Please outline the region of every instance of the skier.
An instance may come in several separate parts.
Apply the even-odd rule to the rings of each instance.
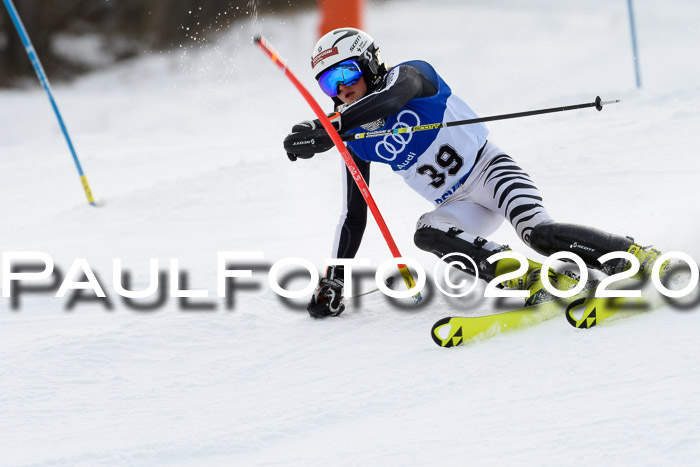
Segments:
[[[625,270],[629,261],[615,260],[601,265],[597,259],[608,252],[623,251],[634,254],[642,265],[638,277],[648,275],[659,251],[637,245],[632,238],[611,234],[585,226],[555,222],[544,207],[543,198],[531,177],[507,154],[487,139],[488,131],[484,124],[473,124],[437,130],[389,135],[385,137],[351,140],[347,146],[364,179],[369,183],[370,162],[387,163],[412,188],[434,205],[434,209],[419,218],[414,238],[417,247],[441,257],[454,252],[466,254],[474,260],[479,269],[479,277],[488,281],[518,268],[516,260],[503,259],[491,264],[486,258],[510,248],[485,239],[507,219],[525,243],[543,256],[568,250],[581,257],[587,266],[611,275]],[[337,112],[329,116],[338,132],[351,133],[416,126],[429,123],[477,118],[471,108],[456,95],[430,64],[424,61],[407,61],[388,70],[380,59],[378,48],[370,35],[355,28],[340,28],[325,34],[313,48],[311,64],[315,78],[325,94],[332,98]],[[367,206],[349,172],[345,171],[343,190],[346,200],[334,240],[333,258],[353,258],[358,250],[367,220]],[[307,159],[332,148],[333,144],[319,120],[296,123],[283,143],[290,160]],[[339,315],[344,309],[343,298],[344,272],[342,266],[329,266],[306,308],[312,317],[319,318]],[[541,265],[531,260],[527,273],[517,279],[507,281],[501,286],[531,291],[527,306],[551,297],[541,284]],[[556,282],[556,274],[547,271],[551,281]]]

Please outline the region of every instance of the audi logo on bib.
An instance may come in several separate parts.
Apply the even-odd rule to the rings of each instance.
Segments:
[[[386,136],[376,144],[375,149],[378,156],[387,161],[394,161],[406,148],[412,139],[413,133],[394,133]],[[410,128],[420,125],[420,118],[415,112],[408,110],[404,110],[398,114],[397,121],[392,128],[394,131],[400,128]]]

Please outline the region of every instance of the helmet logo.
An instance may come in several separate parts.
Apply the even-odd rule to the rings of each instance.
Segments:
[[[381,141],[376,144],[375,149],[378,156],[387,161],[394,161],[400,153],[402,153],[412,139],[413,133],[395,133],[385,136]],[[408,110],[404,110],[397,115],[397,122],[393,125],[392,130],[412,128],[421,124],[419,116],[415,112]],[[408,115],[407,121],[402,121],[402,116]]]
[[[351,53],[360,42],[361,41],[361,37],[358,35],[355,39],[349,50],[350,50]]]
[[[337,34],[344,33],[342,36],[335,40],[333,44],[333,46],[337,45],[341,40],[347,37],[350,37],[358,32],[352,29],[338,29],[334,31],[333,30],[333,34]]]
[[[336,55],[339,53],[337,47],[333,47],[320,52],[312,59],[312,68],[315,67],[320,62],[331,56]]]

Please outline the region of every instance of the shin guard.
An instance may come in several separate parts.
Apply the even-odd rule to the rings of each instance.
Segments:
[[[553,222],[538,224],[531,233],[530,246],[540,254],[548,256],[556,252],[565,251],[572,252],[582,258],[586,265],[594,269],[600,270],[608,274],[621,269],[626,261],[622,260],[609,262],[603,265],[597,260],[602,256],[613,251],[628,251],[634,243],[632,238],[612,234],[586,226]]]

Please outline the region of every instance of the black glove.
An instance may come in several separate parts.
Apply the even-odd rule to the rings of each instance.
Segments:
[[[312,157],[317,153],[325,152],[334,146],[333,142],[318,119],[311,121],[304,121],[293,126],[292,131],[284,140],[284,147],[289,159],[294,162],[299,158],[308,159]],[[337,132],[341,127],[340,113],[329,114],[329,116]]]
[[[307,310],[311,316],[318,319],[321,318],[338,316],[344,311],[345,306],[342,302],[343,297],[344,279],[344,270],[343,266],[328,266],[325,277],[320,280],[318,286],[315,291],[307,308]]]

